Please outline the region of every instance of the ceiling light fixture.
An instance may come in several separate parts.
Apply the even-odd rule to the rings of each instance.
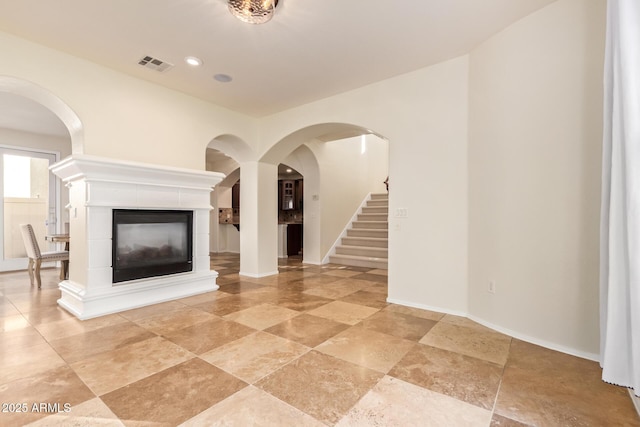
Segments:
[[[228,7],[230,11],[235,17],[244,22],[252,24],[260,24],[268,22],[273,16],[278,0],[228,0]]]
[[[185,62],[190,65],[196,67],[194,66],[198,66],[202,65],[202,60],[196,57],[192,56],[188,56],[186,57],[185,58]]]

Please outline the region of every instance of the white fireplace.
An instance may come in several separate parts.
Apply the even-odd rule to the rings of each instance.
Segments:
[[[69,191],[70,249],[69,279],[60,282],[61,297],[58,304],[82,320],[134,308],[217,290],[217,272],[210,270],[209,237],[210,193],[213,187],[224,178],[223,174],[116,160],[84,155],[73,155],[51,166],[52,172],[62,179]],[[114,211],[140,212],[192,212],[190,229],[192,234],[189,267],[180,272],[130,280],[119,279],[114,284],[113,257],[113,223]]]

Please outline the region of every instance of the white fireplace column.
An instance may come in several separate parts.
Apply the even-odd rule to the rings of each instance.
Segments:
[[[61,297],[57,303],[81,319],[85,319],[216,290],[217,272],[210,270],[209,239],[210,193],[214,186],[224,178],[224,174],[122,161],[85,155],[73,155],[51,166],[52,172],[61,178],[69,190],[70,244],[69,279],[60,282]],[[112,280],[112,219],[113,209],[176,210],[189,210],[193,212],[193,267],[191,272],[133,280],[114,284]]]

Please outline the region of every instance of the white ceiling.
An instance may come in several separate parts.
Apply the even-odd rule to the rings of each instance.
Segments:
[[[73,54],[140,78],[196,96],[232,110],[256,117],[265,116],[446,60],[467,53],[484,40],[513,22],[556,0],[367,0],[281,0],[272,21],[262,25],[245,24],[231,16],[224,0],[0,0],[0,30]],[[136,64],[146,54],[174,64],[173,68],[162,74]],[[188,67],[183,59],[190,55],[200,57],[204,63],[200,68]],[[233,76],[231,83],[220,83],[212,78],[217,72]]]

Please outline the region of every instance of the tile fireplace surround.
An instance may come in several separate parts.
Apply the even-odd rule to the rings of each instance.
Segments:
[[[210,269],[209,242],[210,193],[213,187],[224,178],[223,174],[116,160],[86,155],[73,155],[51,166],[51,171],[61,179],[69,191],[69,209],[71,242],[69,279],[60,282],[61,297],[58,304],[79,318],[86,319],[206,292],[217,290],[216,278],[218,274]],[[193,210],[193,268],[191,272],[128,281],[114,284],[112,278],[112,209],[144,209]]]

